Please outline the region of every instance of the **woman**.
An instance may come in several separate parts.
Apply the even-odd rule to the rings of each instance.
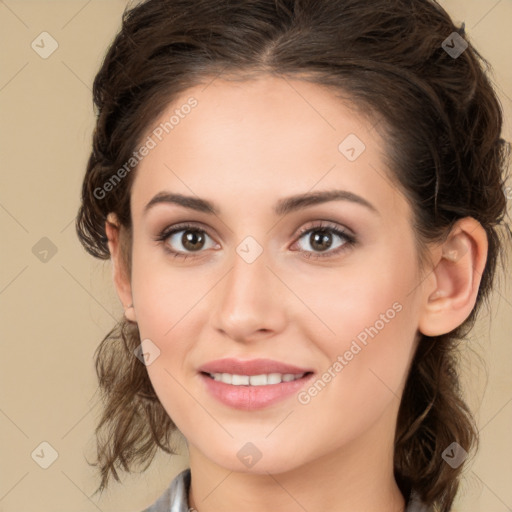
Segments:
[[[479,306],[490,291],[501,244],[499,233],[506,206],[503,185],[506,156],[500,105],[484,71],[485,62],[440,6],[431,1],[269,0],[146,0],[125,13],[122,25],[93,84],[98,114],[77,223],[79,238],[91,255],[112,260],[114,282],[126,316],[104,339],[96,355],[96,366],[105,401],[104,415],[97,429],[101,491],[118,470],[151,461],[158,447],[172,454],[171,434],[180,431],[186,439],[190,465],[146,511],[280,510],[379,511],[451,510],[464,464],[479,439],[474,421],[459,392],[456,347],[473,324]]]

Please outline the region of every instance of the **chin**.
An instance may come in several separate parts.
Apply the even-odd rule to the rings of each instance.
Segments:
[[[203,454],[215,464],[220,466],[230,471],[241,473],[262,474],[270,473],[275,474],[287,472],[295,469],[301,464],[301,460],[297,457],[297,453],[296,449],[277,452],[278,447],[262,439],[260,444],[257,439],[253,442],[234,441],[221,449],[216,445],[217,449],[213,452],[207,446]]]

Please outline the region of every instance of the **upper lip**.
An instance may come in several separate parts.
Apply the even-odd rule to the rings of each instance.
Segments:
[[[206,363],[199,368],[199,372],[214,373],[226,373],[238,375],[246,375],[250,376],[273,373],[288,374],[299,374],[312,372],[312,369],[303,368],[269,359],[264,359],[240,360],[232,358],[225,358]]]

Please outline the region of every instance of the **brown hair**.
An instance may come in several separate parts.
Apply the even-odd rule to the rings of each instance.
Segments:
[[[171,101],[188,88],[225,72],[246,79],[259,73],[300,77],[332,88],[381,121],[387,142],[387,157],[395,179],[412,206],[420,248],[427,241],[441,240],[457,220],[470,215],[481,223],[489,240],[488,256],[475,307],[467,321],[452,332],[439,337],[422,336],[409,373],[398,414],[394,458],[395,478],[405,498],[414,489],[423,501],[443,512],[449,511],[457,491],[463,465],[453,469],[440,455],[454,441],[468,452],[477,446],[478,433],[472,416],[462,397],[457,370],[457,346],[473,325],[478,309],[490,291],[502,242],[498,233],[506,212],[504,181],[509,147],[501,138],[502,110],[486,72],[491,66],[470,44],[456,59],[445,50],[442,42],[455,32],[467,40],[463,27],[456,27],[446,12],[432,0],[252,0],[147,0],[124,13],[122,27],[109,49],[94,82],[94,101],[97,108],[97,122],[82,191],[82,204],[77,217],[77,233],[85,249],[96,258],[110,258],[104,224],[108,213],[114,211],[128,240],[125,253],[128,271],[130,267],[130,191],[135,169],[101,197],[98,192],[130,158],[151,125]],[[158,447],[172,454],[171,434],[177,429],[159,402],[143,364],[132,354],[140,342],[137,326],[122,319],[103,340],[96,353],[96,368],[105,406],[96,434],[101,491],[107,486],[110,473],[119,481],[116,467],[130,472],[136,463],[151,462]]]

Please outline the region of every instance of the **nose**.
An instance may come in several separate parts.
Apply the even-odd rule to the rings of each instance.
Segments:
[[[254,340],[270,337],[284,329],[287,318],[287,297],[290,293],[269,266],[265,251],[254,261],[248,264],[238,253],[234,254],[232,266],[228,272],[218,285],[218,291],[214,298],[214,302],[212,319],[214,328],[222,334],[238,342],[250,342]]]

